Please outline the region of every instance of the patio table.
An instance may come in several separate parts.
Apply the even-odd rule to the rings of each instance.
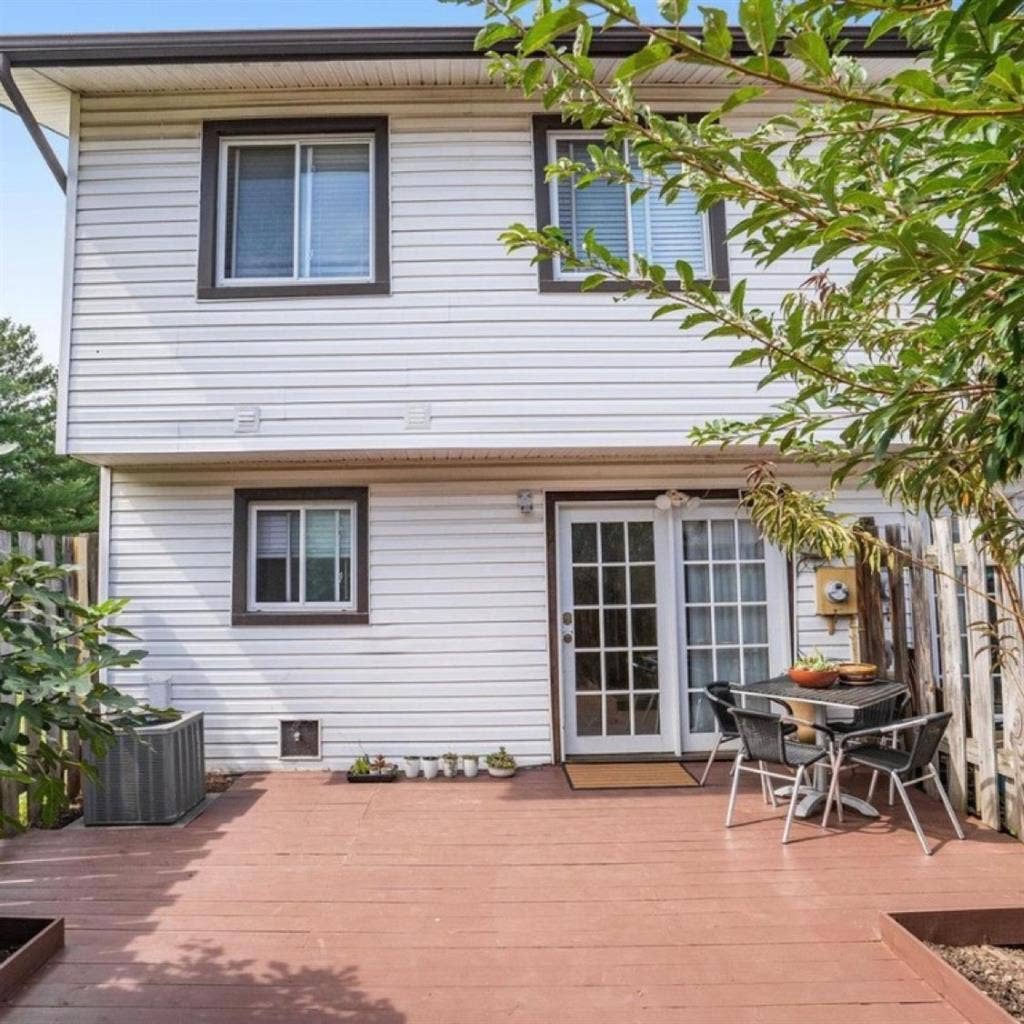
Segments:
[[[828,709],[832,708],[856,711],[873,706],[903,695],[909,689],[905,684],[894,680],[879,680],[871,684],[852,685],[839,682],[825,689],[814,689],[799,686],[786,675],[733,687],[735,695],[772,698],[790,703],[803,703],[813,708],[816,724],[826,726]],[[802,818],[810,816],[827,797],[828,779],[828,765],[820,761],[813,769],[810,786],[800,788],[807,791],[797,806],[796,815]],[[879,812],[868,802],[843,792],[841,796],[844,807],[849,807],[868,817],[879,817]],[[792,793],[792,787],[784,787],[776,792],[782,797]]]

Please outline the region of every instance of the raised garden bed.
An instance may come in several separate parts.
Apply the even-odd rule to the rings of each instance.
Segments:
[[[64,918],[30,918],[0,917],[0,994],[0,1000],[4,999],[38,969],[64,945]]]
[[[965,910],[882,913],[880,925],[882,938],[901,959],[942,995],[972,1024],[1017,1024],[1024,1021],[1024,907],[1018,908],[984,908]]]

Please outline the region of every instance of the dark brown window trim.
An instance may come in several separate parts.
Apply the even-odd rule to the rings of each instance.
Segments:
[[[232,299],[348,295],[390,294],[390,260],[388,118],[383,117],[328,117],[207,121],[203,123],[201,161],[199,245],[197,275],[197,299]],[[221,139],[233,136],[325,134],[368,133],[374,137],[374,280],[370,282],[328,283],[307,282],[292,284],[218,286],[217,281],[217,228],[218,166]]]
[[[538,227],[553,224],[549,187],[544,173],[548,162],[548,135],[552,130],[584,131],[573,124],[564,122],[559,115],[534,115],[532,129],[535,178],[535,198]],[[714,276],[708,283],[717,291],[728,291],[730,287],[726,224],[724,202],[717,202],[708,212],[710,254]],[[581,281],[555,279],[553,260],[543,260],[538,265],[539,290],[543,293],[581,293]],[[608,292],[624,292],[627,286],[615,281],[608,281],[589,291]],[[697,119],[703,115],[697,113],[666,115]],[[671,289],[679,286],[679,280],[669,280],[665,282]]]
[[[308,487],[304,488],[269,488],[236,490],[234,500],[232,594],[232,625],[294,625],[367,624],[369,620],[368,577],[368,487]],[[353,611],[297,612],[257,612],[248,609],[248,539],[249,505],[255,501],[319,501],[332,500],[354,502],[356,506],[356,607]]]

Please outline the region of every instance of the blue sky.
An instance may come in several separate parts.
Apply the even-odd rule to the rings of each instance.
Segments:
[[[336,26],[428,25],[479,24],[481,10],[426,0],[203,0],[51,0],[0,0],[0,34]],[[63,196],[19,121],[11,113],[0,109],[0,314],[34,326],[46,357],[56,361],[59,337],[63,240]],[[637,0],[643,18],[658,21],[655,0]],[[51,136],[62,162],[67,154],[63,138]]]

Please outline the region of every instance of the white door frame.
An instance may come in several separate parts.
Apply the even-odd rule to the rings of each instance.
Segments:
[[[673,534],[671,514],[656,511],[651,501],[624,500],[556,503],[555,509],[557,620],[559,683],[562,729],[562,749],[564,754],[679,753],[680,735],[679,679],[675,638],[676,604],[672,549]],[[654,525],[655,565],[659,673],[660,733],[637,736],[577,737],[576,730],[574,623],[565,624],[564,615],[573,611],[570,530],[573,522],[597,522],[617,518],[623,521],[649,521]]]

